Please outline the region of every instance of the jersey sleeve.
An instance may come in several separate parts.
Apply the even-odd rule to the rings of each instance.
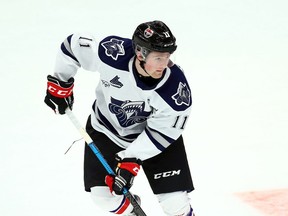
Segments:
[[[177,68],[172,69],[172,74],[165,84],[160,88],[155,91],[150,103],[153,108],[153,113],[147,121],[147,124],[145,129],[131,145],[126,149],[120,152],[119,155],[121,158],[130,157],[136,157],[142,160],[146,160],[162,152],[181,136],[184,130],[191,111],[192,100],[191,91],[183,72],[176,66]]]
[[[94,71],[97,70],[97,63],[98,59],[97,50],[98,45],[92,35],[88,35],[74,34],[67,37],[62,43],[58,52],[54,69],[54,76],[61,80],[66,81],[70,78],[76,76],[77,70],[81,67],[86,70]]]

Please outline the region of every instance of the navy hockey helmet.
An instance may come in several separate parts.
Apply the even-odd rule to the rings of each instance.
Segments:
[[[153,51],[164,52],[168,52],[172,54],[176,49],[177,47],[176,43],[176,39],[166,24],[161,21],[152,21],[143,23],[138,26],[134,32],[132,39],[133,44],[135,52],[136,51],[141,51],[142,54],[145,59],[149,53],[149,52]]]

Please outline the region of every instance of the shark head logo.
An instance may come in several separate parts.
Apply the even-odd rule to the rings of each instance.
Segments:
[[[180,81],[177,91],[177,93],[172,96],[173,99],[178,106],[182,105],[183,104],[189,106],[190,104],[191,98],[191,94],[187,86],[181,82]]]
[[[147,119],[150,114],[150,112],[148,112],[144,111],[145,105],[146,104],[142,101],[129,101],[131,100],[126,101],[122,101],[111,98],[111,103],[109,103],[109,109],[111,113],[115,114],[118,120],[119,124],[123,127],[128,127],[132,125],[137,123],[141,123]]]

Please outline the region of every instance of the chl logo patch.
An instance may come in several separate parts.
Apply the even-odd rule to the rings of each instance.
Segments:
[[[145,28],[144,35],[145,38],[150,38],[154,33],[154,31],[152,29],[148,28],[146,30]]]
[[[180,81],[177,91],[177,93],[172,96],[172,97],[177,105],[179,106],[183,104],[188,106],[190,105],[191,95],[191,94],[187,86],[181,82]]]
[[[112,59],[117,60],[118,56],[122,56],[125,55],[125,51],[123,45],[124,41],[122,40],[120,40],[113,38],[109,40],[111,41],[107,41],[100,44],[105,48],[105,54],[110,57],[112,57]]]

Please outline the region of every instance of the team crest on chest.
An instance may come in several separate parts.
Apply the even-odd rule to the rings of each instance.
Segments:
[[[188,106],[190,105],[191,95],[191,94],[186,84],[184,84],[181,82],[180,81],[177,91],[177,93],[172,96],[172,97],[176,104],[180,106],[181,105],[183,104]]]
[[[100,44],[104,47],[105,51],[105,54],[110,57],[112,57],[112,59],[117,60],[118,56],[122,56],[125,55],[125,52],[123,44],[124,42],[125,41],[121,40],[118,39],[113,38],[108,41],[106,41]]]
[[[128,127],[137,123],[142,123],[140,122],[146,121],[147,117],[151,114],[148,112],[144,111],[145,106],[145,102],[143,101],[132,101],[128,100],[126,101],[122,101],[112,98],[111,99],[111,103],[109,103],[109,109],[111,113],[115,114],[119,123],[122,127]]]

